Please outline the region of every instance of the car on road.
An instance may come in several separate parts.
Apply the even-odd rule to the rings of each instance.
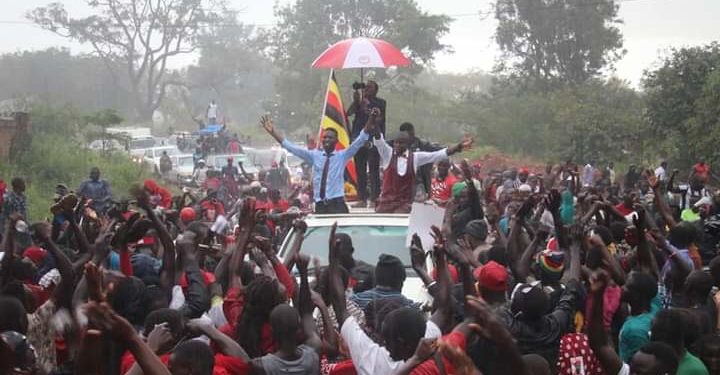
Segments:
[[[159,169],[160,159],[164,151],[169,155],[167,156],[172,156],[177,155],[181,153],[179,149],[175,146],[160,146],[146,149],[143,155],[142,162],[148,166],[153,169],[154,172],[159,173]]]
[[[381,254],[389,254],[398,257],[405,265],[407,276],[402,292],[407,297],[416,302],[423,303],[430,302],[431,298],[421,280],[411,267],[409,250],[406,244],[409,220],[409,214],[380,214],[372,212],[353,212],[349,214],[317,215],[311,215],[304,220],[308,226],[302,246],[301,252],[319,259],[321,266],[328,265],[328,238],[332,224],[338,222],[337,233],[347,233],[353,239],[354,252],[353,257],[372,265],[376,264]],[[278,255],[281,259],[286,256],[297,233],[292,229],[287,235],[280,246]],[[430,271],[433,265],[428,256],[427,266]]]
[[[215,170],[220,171],[227,165],[227,161],[228,157],[233,157],[233,165],[238,166],[238,162],[243,162],[243,167],[247,173],[256,176],[258,169],[253,164],[249,162],[248,156],[245,154],[219,154],[217,155],[211,155],[207,156],[206,161],[207,165],[211,167]]]
[[[191,182],[193,173],[195,168],[193,154],[178,154],[170,156],[172,163],[172,170],[168,173],[167,178],[169,181],[177,183],[179,185],[186,185]]]

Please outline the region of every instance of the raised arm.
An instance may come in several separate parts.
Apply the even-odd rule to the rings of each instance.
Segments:
[[[62,279],[53,292],[53,298],[59,307],[71,308],[73,292],[75,285],[75,275],[73,269],[73,265],[65,254],[59,250],[55,243],[51,239],[51,227],[49,223],[43,223],[37,234],[39,238],[44,244],[46,248],[55,261],[56,265]]]
[[[604,293],[607,283],[608,276],[603,271],[591,275],[591,292],[593,300],[591,313],[588,318],[588,340],[591,348],[597,357],[606,374],[618,374],[623,366],[623,362],[612,346],[609,342],[603,323]]]
[[[163,248],[162,263],[162,268],[160,274],[160,282],[162,287],[166,292],[169,295],[173,286],[175,278],[175,258],[176,260],[175,244],[167,228],[162,222],[151,207],[149,195],[145,191],[139,190],[136,198],[139,205],[146,213],[158,235]]]

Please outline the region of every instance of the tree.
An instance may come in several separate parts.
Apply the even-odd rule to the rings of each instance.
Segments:
[[[718,108],[720,108],[720,57],[720,44],[715,42],[705,46],[688,48],[674,49],[671,54],[658,69],[645,72],[642,84],[647,94],[647,114],[650,124],[657,133],[663,134],[664,146],[677,163],[688,166],[699,157],[705,157],[714,162],[720,162],[720,157],[715,150],[720,139]]]
[[[197,63],[187,68],[186,77],[189,98],[186,108],[193,108],[193,113],[204,113],[209,101],[215,99],[222,109],[222,116],[236,124],[257,124],[257,119],[266,111],[264,104],[273,98],[272,61],[261,53],[266,41],[251,27],[238,24],[234,13],[229,12],[222,23],[223,27],[213,28],[200,38],[198,43],[201,53]]]
[[[441,37],[449,31],[450,18],[443,15],[433,15],[421,10],[413,0],[297,0],[292,4],[276,8],[275,14],[279,21],[270,36],[272,43],[271,54],[283,73],[276,78],[276,88],[281,94],[279,106],[284,109],[284,123],[297,127],[316,117],[319,113],[327,72],[313,71],[310,67],[313,60],[329,46],[340,40],[353,37],[371,37],[387,40],[403,50],[413,63],[412,69],[403,71],[418,72],[433,60],[435,53],[449,48],[440,42]]]
[[[154,111],[159,107],[165,96],[168,85],[174,83],[168,77],[168,63],[173,57],[194,52],[197,39],[202,32],[202,25],[217,19],[224,6],[222,2],[214,2],[208,6],[201,0],[87,0],[87,4],[93,11],[93,15],[87,17],[71,18],[61,3],[52,3],[44,7],[37,8],[28,13],[28,17],[43,28],[63,37],[91,45],[95,53],[105,61],[107,67],[115,76],[126,75],[129,83],[129,90],[133,96],[136,120],[150,120]],[[120,64],[123,69],[116,69],[116,64]]]
[[[604,68],[610,66],[623,55],[621,34],[617,26],[621,22],[617,16],[619,7],[614,0],[498,0],[495,7],[495,14],[498,21],[495,38],[503,54],[502,59],[497,66],[498,71],[506,73],[531,85],[546,89],[551,88],[554,83],[581,83],[595,76]]]
[[[61,106],[69,104],[91,111],[103,108],[116,108],[122,113],[127,113],[132,110],[131,99],[127,90],[118,89],[111,75],[102,60],[96,56],[81,56],[71,55],[67,49],[48,48],[44,50],[11,53],[0,56],[0,93],[0,98],[22,98],[51,105]],[[121,83],[126,87],[126,82]]]

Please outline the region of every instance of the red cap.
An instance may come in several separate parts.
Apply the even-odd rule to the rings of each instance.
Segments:
[[[151,235],[149,236],[145,236],[140,240],[137,243],[137,245],[151,245],[155,244],[155,237]]]
[[[518,173],[521,174],[529,174],[529,169],[525,167],[524,167],[520,168],[520,169]]]
[[[503,292],[507,290],[508,273],[505,267],[494,261],[491,261],[486,264],[477,268],[472,272],[479,284],[480,289],[484,289],[496,292]]]
[[[180,218],[183,223],[188,223],[196,220],[196,213],[194,209],[190,207],[184,207],[180,212]]]
[[[37,265],[47,256],[47,252],[43,249],[39,247],[32,246],[27,248],[23,253],[23,257],[30,259],[33,263]]]
[[[450,264],[449,263],[448,268],[450,274],[451,280],[453,284],[458,283],[458,272],[455,266],[454,266]],[[438,269],[434,268],[431,272],[431,276],[433,280],[437,281],[437,270]]]

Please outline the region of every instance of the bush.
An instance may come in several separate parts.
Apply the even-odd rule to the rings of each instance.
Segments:
[[[30,221],[36,221],[50,216],[49,208],[51,204],[55,186],[60,183],[66,184],[70,190],[76,190],[82,181],[88,178],[89,169],[96,166],[100,169],[103,178],[110,182],[115,200],[128,195],[130,185],[149,177],[149,173],[139,164],[132,162],[125,154],[115,153],[103,156],[84,147],[84,141],[79,137],[72,137],[75,132],[59,134],[58,129],[72,129],[76,123],[77,117],[65,108],[54,110],[43,107],[37,119],[40,126],[36,126],[33,110],[30,115],[33,122],[33,131],[31,147],[22,156],[16,164],[0,164],[0,176],[8,183],[15,176],[25,177],[27,182],[28,212]]]

